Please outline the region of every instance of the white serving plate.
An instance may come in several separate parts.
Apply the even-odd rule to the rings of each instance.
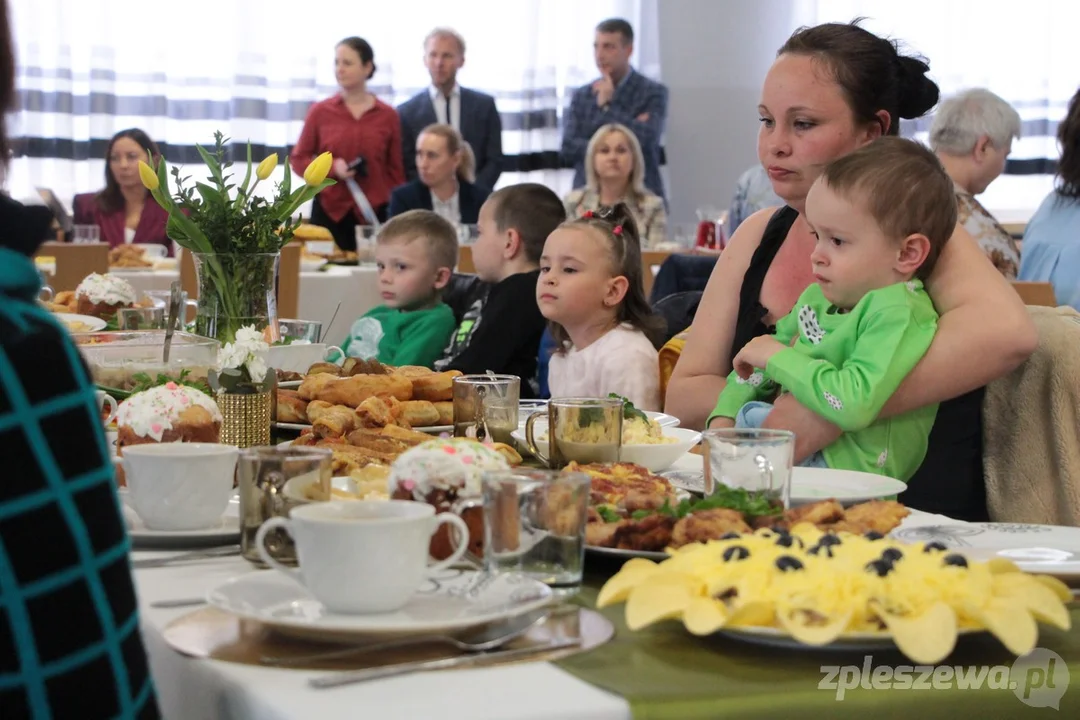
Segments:
[[[825,468],[794,467],[792,476],[791,505],[796,506],[833,498],[845,506],[896,495],[906,491],[906,484],[892,478],[863,472]],[[704,457],[688,453],[673,464],[666,474],[673,486],[695,493],[702,493],[704,489],[703,465]]]
[[[207,595],[207,604],[245,619],[254,620],[281,632],[323,641],[352,642],[359,637],[391,634],[396,635],[448,633],[483,624],[500,621],[543,607],[552,601],[552,591],[547,585],[526,576],[514,573],[491,575],[473,570],[447,569],[426,580],[403,608],[389,613],[347,615],[331,613],[298,583],[278,572],[253,572],[236,577],[213,589]]]
[[[67,327],[67,323],[78,322],[85,324],[88,328],[77,332],[97,332],[102,330],[107,326],[107,322],[103,319],[92,316],[68,313],[55,313],[56,317]]]

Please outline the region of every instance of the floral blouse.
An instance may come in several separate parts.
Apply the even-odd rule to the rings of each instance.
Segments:
[[[1014,239],[972,195],[957,187],[956,192],[959,222],[974,238],[998,270],[1009,280],[1016,280],[1020,261],[1020,252]]]
[[[659,244],[666,241],[666,212],[663,199],[647,190],[643,197],[627,196],[623,200],[630,209],[638,228],[643,250],[655,248]],[[585,188],[580,188],[570,192],[563,201],[569,218],[578,218],[588,211],[597,212],[601,208],[599,192]]]

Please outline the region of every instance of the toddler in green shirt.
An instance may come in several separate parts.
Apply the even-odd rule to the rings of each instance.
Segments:
[[[452,309],[441,300],[441,293],[448,283],[458,258],[458,239],[454,226],[434,212],[426,210],[413,210],[394,217],[379,230],[375,252],[380,293],[384,304],[377,306],[355,321],[341,347],[347,356],[376,360],[392,366],[413,365],[430,367],[440,355],[456,326]]]
[[[922,284],[957,224],[957,213],[952,182],[932,152],[912,141],[886,136],[831,163],[807,194],[804,218],[818,242],[811,257],[815,280],[796,302],[791,312],[777,323],[774,335],[754,338],[733,358],[733,370],[709,420],[709,427],[760,427],[772,406],[765,401],[779,389],[791,393],[803,405],[844,430],[840,438],[801,464],[871,472],[907,481],[921,465],[938,406],[933,405],[879,421],[881,408],[927,351],[935,333],[938,315]]]

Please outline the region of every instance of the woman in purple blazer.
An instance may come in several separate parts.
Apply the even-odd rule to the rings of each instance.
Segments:
[[[149,162],[151,157],[157,158],[160,154],[156,145],[143,130],[133,128],[118,132],[111,140],[106,153],[105,188],[98,192],[75,195],[73,204],[75,224],[98,225],[101,239],[112,247],[129,243],[159,244],[166,247],[168,254],[172,255],[172,243],[166,235],[167,212],[161,208],[142,184],[138,171],[138,161]]]

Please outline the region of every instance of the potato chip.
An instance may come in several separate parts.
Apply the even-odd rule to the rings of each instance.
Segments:
[[[990,598],[984,607],[970,609],[971,614],[1011,652],[1019,656],[1026,654],[1036,647],[1038,635],[1037,624],[1032,616],[1022,604],[1014,599]]]
[[[1039,620],[1046,622],[1064,630],[1071,629],[1071,619],[1068,611],[1051,588],[1026,575],[1019,573],[1010,573],[994,576],[994,597],[1007,598],[1021,603]]]
[[[597,607],[602,608],[616,603],[625,601],[631,590],[657,571],[659,566],[653,561],[641,558],[634,558],[625,563],[622,569],[602,587],[597,600]]]
[[[681,617],[683,612],[695,597],[702,597],[700,582],[689,576],[670,573],[658,573],[650,577],[650,583],[636,586],[629,594],[626,605],[626,622],[629,629],[636,630],[666,619]]]
[[[776,617],[778,624],[793,637],[803,643],[810,645],[826,645],[834,641],[848,628],[852,615],[852,611],[831,618],[817,613],[813,608],[797,607],[783,603],[777,608]]]
[[[1068,586],[1056,577],[1045,575],[1035,575],[1031,578],[1052,590],[1057,597],[1064,603],[1070,603],[1073,599],[1073,592]]]
[[[936,603],[920,615],[907,617],[891,613],[880,603],[870,601],[879,619],[884,622],[900,650],[909,658],[919,664],[935,664],[945,659],[953,650],[957,640],[958,630],[956,614],[946,603]]]

